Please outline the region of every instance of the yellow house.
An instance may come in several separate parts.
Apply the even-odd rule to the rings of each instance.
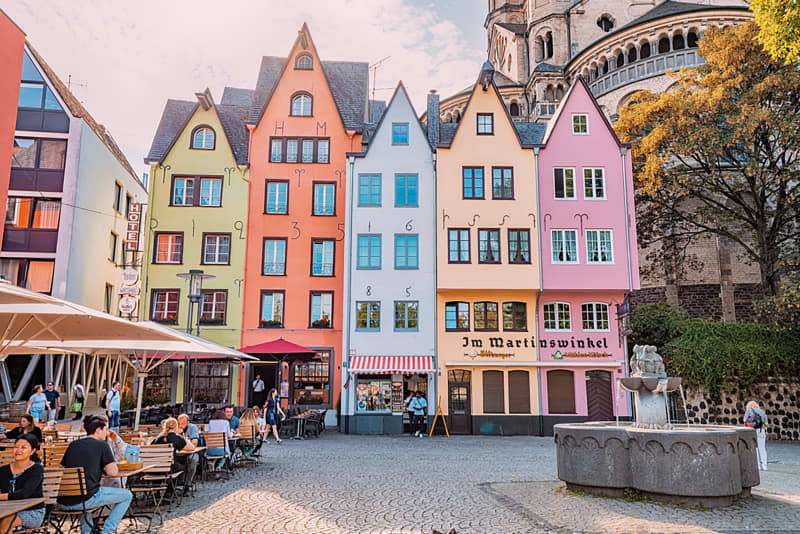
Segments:
[[[239,348],[241,339],[248,190],[248,134],[244,124],[252,97],[252,91],[226,88],[220,105],[215,103],[209,90],[196,94],[196,102],[168,100],[145,162],[150,165],[149,212],[145,223],[146,237],[140,317],[185,329],[191,313],[191,331],[219,344]],[[238,367],[222,362],[200,360],[192,364],[192,394],[188,397],[197,402],[221,402],[237,396]],[[160,366],[150,378],[145,396],[155,401],[166,394],[179,403],[183,395],[183,363]],[[203,281],[201,302],[190,305],[187,280],[178,276],[191,270],[201,270],[212,277]]]
[[[482,69],[459,123],[444,123],[437,151],[437,342],[438,390],[441,396],[441,408],[448,417],[451,433],[538,434],[540,407],[538,385],[536,327],[537,296],[540,289],[537,195],[534,148],[542,139],[546,125],[512,122],[493,81],[494,70],[488,61]]]

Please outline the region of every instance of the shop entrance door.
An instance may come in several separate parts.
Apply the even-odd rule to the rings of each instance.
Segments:
[[[611,382],[611,373],[607,371],[596,370],[586,372],[586,385],[588,412],[589,421],[609,421],[614,418],[613,409],[613,402]]]
[[[471,375],[470,371],[464,370],[452,370],[448,372],[448,408],[450,424],[450,431],[454,434],[471,434],[471,408],[470,389]]]

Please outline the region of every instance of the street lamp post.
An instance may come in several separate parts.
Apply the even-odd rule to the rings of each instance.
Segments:
[[[177,276],[182,279],[188,280],[189,284],[188,299],[189,297],[189,306],[186,332],[192,334],[193,311],[196,304],[197,306],[196,335],[200,336],[200,321],[202,313],[202,290],[203,280],[215,278],[215,275],[205,274],[202,270],[196,269],[190,269],[188,273],[179,273]],[[190,355],[185,355],[185,373],[183,402],[185,409],[191,402],[191,386]]]

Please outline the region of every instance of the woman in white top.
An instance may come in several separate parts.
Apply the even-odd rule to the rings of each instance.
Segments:
[[[211,456],[222,456],[230,452],[227,438],[232,437],[233,433],[231,430],[229,421],[225,416],[224,410],[218,409],[213,415],[207,426],[207,433],[224,433],[225,437],[225,445],[224,449],[219,447],[209,448],[207,453]],[[218,468],[224,460],[220,460],[217,465]]]

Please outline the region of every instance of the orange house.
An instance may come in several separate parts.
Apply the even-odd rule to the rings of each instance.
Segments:
[[[317,354],[311,361],[282,363],[278,372],[275,356],[250,366],[249,386],[256,374],[260,374],[268,390],[274,386],[289,403],[334,408],[340,391],[342,332],[342,306],[344,253],[346,153],[361,151],[361,134],[367,113],[368,63],[321,61],[308,29],[304,23],[287,58],[263,57],[248,122],[250,133],[250,170],[242,346],[246,347],[281,338],[311,349]],[[252,403],[252,392],[249,387],[245,402]]]
[[[6,213],[13,145],[16,122],[16,116],[20,84],[25,36],[24,32],[0,9],[0,71],[2,75],[0,79],[0,245],[2,244],[3,228]]]

